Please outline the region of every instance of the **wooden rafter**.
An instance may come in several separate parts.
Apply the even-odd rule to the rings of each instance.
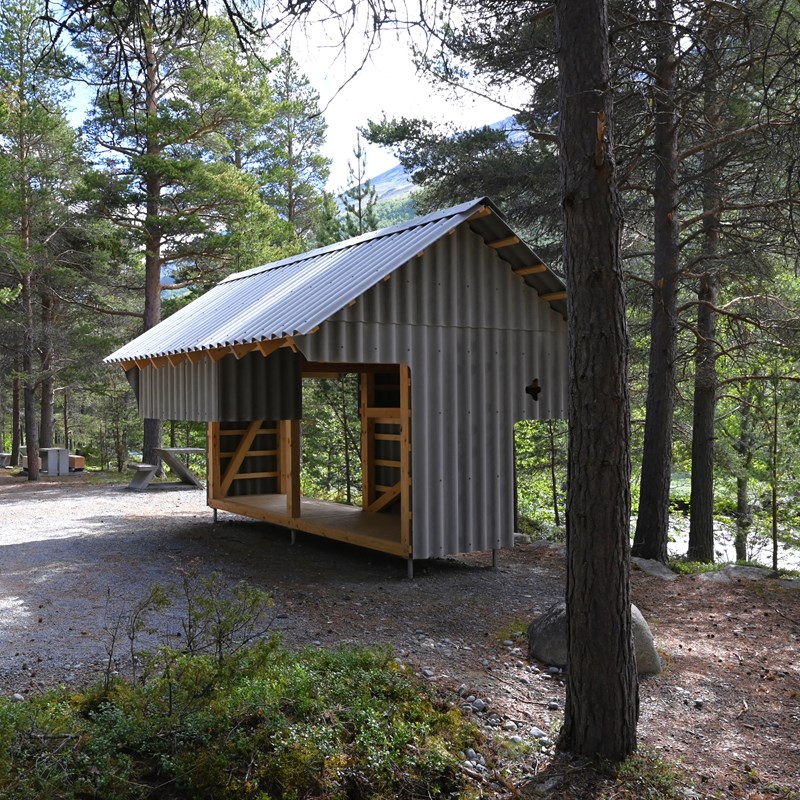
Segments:
[[[468,219],[468,221],[479,219],[492,214],[493,212],[491,208],[487,206],[483,206],[483,207],[471,215]]]
[[[558,291],[540,294],[539,297],[543,300],[549,302],[553,302],[562,300],[566,299],[567,294],[565,289]]]
[[[547,265],[540,263],[513,268],[514,273],[519,276],[525,276],[533,274],[538,274],[547,272]]]
[[[521,243],[520,237],[513,235],[504,238],[487,243],[490,248],[499,249]]]

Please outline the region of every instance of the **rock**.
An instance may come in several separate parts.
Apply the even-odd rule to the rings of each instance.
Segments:
[[[472,706],[476,712],[480,713],[485,711],[487,707],[486,703],[482,699],[477,699],[472,702]]]
[[[548,734],[540,728],[533,726],[530,730],[530,735],[537,739],[542,739],[547,738]]]
[[[512,731],[517,730],[517,724],[511,720],[506,720],[502,725],[503,730]]]
[[[739,579],[750,580],[759,580],[771,577],[774,573],[770,568],[753,566],[728,565],[722,570],[733,580]]]
[[[21,702],[25,699],[23,695],[19,693],[15,693],[11,696],[11,700],[14,702]]]
[[[565,667],[567,659],[566,636],[566,603],[562,600],[546,611],[528,627],[529,657],[536,659],[550,665]],[[655,648],[652,633],[637,606],[631,605],[632,625],[638,675],[660,674],[661,670],[661,662]]]
[[[731,583],[732,579],[722,570],[714,571],[698,573],[695,577],[698,580],[719,583]]]
[[[654,559],[645,559],[637,557],[631,557],[631,563],[647,574],[669,581],[677,579],[678,575],[670,570],[668,566]]]

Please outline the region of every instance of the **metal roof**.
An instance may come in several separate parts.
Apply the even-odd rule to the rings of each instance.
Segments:
[[[487,198],[478,198],[452,208],[229,276],[208,292],[105,358],[106,363],[117,363],[207,350],[311,333],[331,316],[465,221],[515,269],[542,262],[528,245],[516,238],[497,207]],[[553,272],[547,270],[523,277],[543,297],[564,291],[564,284]],[[566,317],[566,305],[563,297],[557,297],[549,303],[557,311]]]

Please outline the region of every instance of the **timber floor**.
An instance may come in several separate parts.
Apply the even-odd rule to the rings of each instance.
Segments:
[[[401,518],[394,514],[365,512],[359,508],[338,503],[302,497],[300,516],[295,518],[288,516],[286,509],[286,494],[269,494],[234,497],[227,497],[221,500],[209,500],[209,506],[273,524],[366,547],[406,558],[410,557],[410,545],[401,541]]]

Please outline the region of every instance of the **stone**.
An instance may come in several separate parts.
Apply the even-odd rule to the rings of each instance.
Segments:
[[[567,655],[566,638],[567,640],[566,603],[562,601],[553,605],[528,627],[529,657],[553,666],[566,667]],[[655,648],[653,636],[648,624],[637,607],[632,604],[632,627],[638,675],[660,674],[661,670],[661,661]]]
[[[477,699],[472,702],[472,706],[474,710],[480,713],[485,711],[487,707],[486,703],[482,699]]]
[[[654,559],[647,559],[636,557],[631,557],[631,563],[647,574],[664,580],[671,581],[677,579],[678,575],[672,571],[669,567],[661,562]]]
[[[11,696],[11,700],[14,702],[21,702],[25,699],[23,695],[19,693],[15,693]]]

